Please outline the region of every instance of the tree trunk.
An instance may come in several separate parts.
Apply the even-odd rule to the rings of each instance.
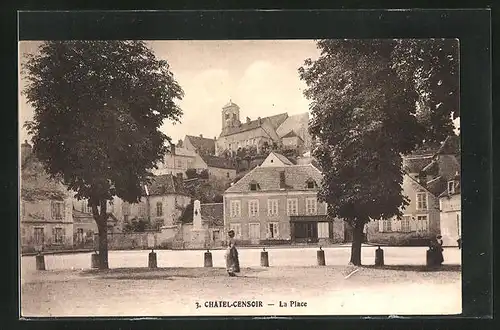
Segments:
[[[108,216],[107,215],[106,200],[100,202],[100,215],[98,210],[97,205],[93,205],[92,208],[93,216],[98,228],[99,258],[99,269],[103,270],[109,268],[108,263],[108,256],[107,233],[107,220]]]
[[[99,269],[104,270],[102,269],[107,269],[109,268],[108,263],[108,253],[107,232],[107,219],[105,218],[101,219],[99,225],[98,223],[99,239]]]
[[[353,238],[351,250],[351,256],[350,263],[356,266],[361,266],[361,247],[363,239],[363,233],[364,223],[358,219],[353,227]]]

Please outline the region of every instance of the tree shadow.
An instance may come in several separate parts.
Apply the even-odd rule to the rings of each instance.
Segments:
[[[407,271],[418,272],[461,272],[461,265],[457,265],[444,265],[437,267],[431,267],[424,265],[391,265],[377,266],[373,265],[363,266],[363,268],[375,269],[384,270]]]
[[[85,277],[96,277],[100,279],[127,280],[173,280],[176,278],[193,278],[224,277],[228,276],[225,268],[216,268],[212,267],[208,268],[201,267],[197,268],[177,268],[173,267],[165,268],[156,268],[139,267],[135,268],[115,268],[104,270],[93,269],[83,270],[80,272],[80,276]],[[242,269],[243,272],[257,273],[264,270],[254,269]],[[249,276],[246,274],[238,276],[248,278],[257,276]]]

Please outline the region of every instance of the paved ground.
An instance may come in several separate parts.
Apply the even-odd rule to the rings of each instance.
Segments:
[[[363,267],[346,279],[355,268],[346,265],[349,260],[349,248],[325,249],[327,267],[313,266],[316,262],[316,249],[274,249],[269,251],[271,268],[259,267],[260,250],[240,250],[242,269],[240,277],[229,278],[222,267],[222,251],[214,251],[214,268],[200,268],[203,262],[202,251],[158,251],[158,270],[146,269],[148,251],[136,251],[110,252],[110,271],[102,272],[88,269],[90,254],[46,256],[47,272],[34,271],[34,257],[22,258],[21,308],[23,316],[172,316],[221,315],[326,315],[356,314],[360,315],[457,314],[461,313],[461,294],[460,251],[456,249],[445,249],[446,264],[440,271],[428,271],[422,266],[425,262],[425,248],[385,248],[386,269]],[[213,300],[257,300],[263,303],[263,308],[206,308],[204,302]],[[374,248],[363,248],[363,263],[373,264]],[[307,307],[290,307],[290,301],[307,302]],[[288,302],[287,307],[279,307],[279,301]],[[202,308],[196,308],[196,303],[200,304]]]

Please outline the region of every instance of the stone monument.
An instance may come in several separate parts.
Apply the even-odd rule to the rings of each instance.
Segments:
[[[202,223],[201,210],[201,204],[199,200],[195,200],[193,206],[193,222],[191,232],[191,239],[190,246],[193,248],[206,248],[207,236],[207,230],[203,227]]]

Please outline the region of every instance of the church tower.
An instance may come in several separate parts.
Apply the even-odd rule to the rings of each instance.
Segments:
[[[224,106],[222,112],[222,131],[225,131],[226,128],[233,127],[238,127],[240,124],[240,115],[239,110],[240,108],[234,103],[230,100],[229,103]]]

